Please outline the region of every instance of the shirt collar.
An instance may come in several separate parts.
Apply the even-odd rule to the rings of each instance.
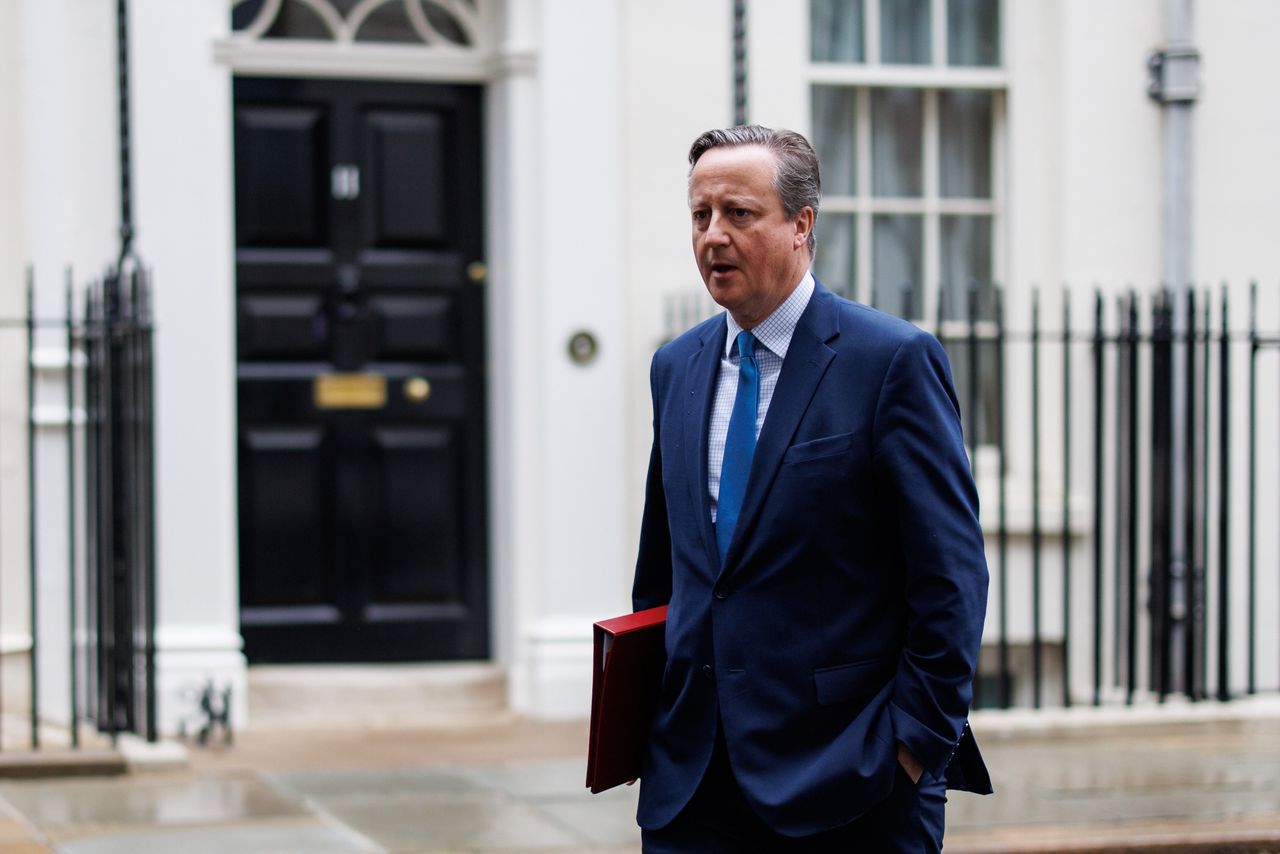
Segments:
[[[751,331],[757,341],[781,359],[785,359],[796,326],[814,291],[815,283],[811,272],[807,270],[799,283],[788,297],[767,317]],[[727,330],[724,351],[726,359],[731,355],[737,336],[743,330],[730,313],[726,312]]]

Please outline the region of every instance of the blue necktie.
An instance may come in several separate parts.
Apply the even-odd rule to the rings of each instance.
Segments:
[[[760,388],[759,369],[754,352],[755,338],[749,331],[741,331],[736,339],[740,358],[738,385],[727,432],[720,482],[717,506],[716,536],[721,560],[723,564],[738,519],[746,489],[756,442],[756,423]]]

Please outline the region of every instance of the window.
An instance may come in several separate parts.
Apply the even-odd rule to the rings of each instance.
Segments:
[[[274,4],[266,0],[232,0],[232,31],[269,39],[296,39],[312,41],[324,41],[422,44],[464,47],[471,46],[478,21],[478,0],[409,0],[283,0]]]
[[[934,330],[948,347],[962,405],[972,397],[978,411],[964,413],[971,439],[984,444],[996,442],[995,353],[991,344],[973,345],[967,321],[992,319],[994,282],[999,278],[1000,167],[1005,78],[1000,65],[1000,9],[998,0],[810,0],[810,134],[823,165],[823,197],[814,267],[817,277],[834,290]],[[967,364],[976,355],[977,373]],[[980,394],[970,394],[975,377]]]

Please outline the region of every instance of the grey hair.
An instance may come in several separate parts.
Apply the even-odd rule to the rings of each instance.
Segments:
[[[776,164],[773,184],[782,204],[785,215],[790,219],[795,217],[806,207],[813,209],[816,225],[821,187],[819,160],[813,148],[804,136],[791,130],[770,128],[759,125],[742,125],[729,128],[708,130],[695,140],[689,151],[690,174],[703,154],[712,148],[757,145],[763,147],[774,154]],[[816,246],[815,229],[811,226],[806,245],[812,259]]]

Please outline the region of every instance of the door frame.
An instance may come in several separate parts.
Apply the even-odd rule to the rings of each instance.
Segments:
[[[488,268],[485,313],[486,424],[487,568],[490,661],[509,666],[518,659],[519,624],[534,614],[516,602],[530,602],[537,585],[536,560],[531,572],[520,572],[519,544],[537,543],[537,535],[529,532],[541,477],[539,456],[524,449],[529,441],[511,427],[520,418],[536,418],[537,402],[521,398],[532,364],[519,356],[536,346],[537,331],[520,320],[530,316],[539,299],[536,277],[523,290],[512,286],[513,271],[537,269],[538,248],[515,236],[533,229],[539,215],[530,194],[515,191],[537,183],[538,164],[533,153],[539,122],[529,106],[536,97],[537,52],[532,46],[535,20],[517,8],[503,10],[508,38],[497,48],[497,2],[482,3],[482,30],[489,35],[472,51],[416,47],[252,39],[236,34],[213,41],[214,60],[226,70],[228,86],[234,77],[315,77],[398,82],[473,83],[483,86],[481,171],[485,225],[484,254]],[[523,688],[516,684],[511,692],[518,707]],[[234,271],[235,243],[228,247],[230,265]]]

